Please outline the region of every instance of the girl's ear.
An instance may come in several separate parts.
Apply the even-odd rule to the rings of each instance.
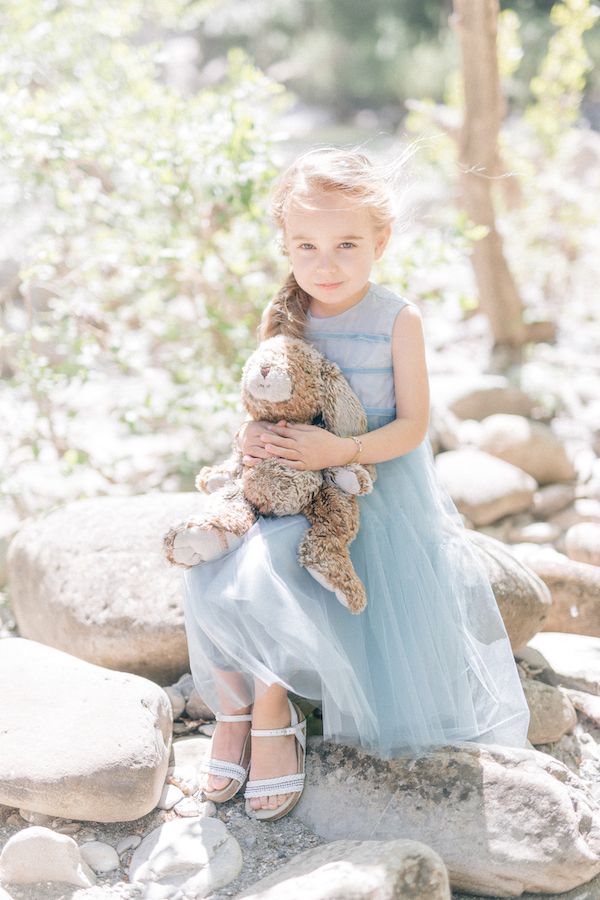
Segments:
[[[390,239],[392,232],[391,224],[377,232],[375,244],[375,259],[379,259],[382,255]]]
[[[355,435],[364,433],[367,428],[367,419],[363,408],[358,398],[349,385],[338,366],[325,358],[321,367],[322,382],[322,415],[327,429],[339,436]]]

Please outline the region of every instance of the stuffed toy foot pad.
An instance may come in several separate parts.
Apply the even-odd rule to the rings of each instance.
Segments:
[[[177,526],[166,534],[164,541],[168,559],[173,564],[186,568],[218,558],[239,544],[242,538],[224,530],[213,526],[205,528],[193,524]]]

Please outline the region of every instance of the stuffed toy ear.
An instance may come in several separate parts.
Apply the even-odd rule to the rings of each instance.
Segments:
[[[321,371],[323,387],[322,398],[322,415],[327,429],[340,436],[360,434],[365,432],[367,428],[367,418],[361,403],[336,364],[324,359]]]

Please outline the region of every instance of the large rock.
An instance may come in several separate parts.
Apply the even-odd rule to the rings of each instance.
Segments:
[[[540,629],[549,612],[552,602],[550,592],[540,578],[510,552],[506,545],[488,535],[472,530],[467,530],[468,537],[475,545],[486,568],[499,609],[514,650],[524,646]]]
[[[439,476],[460,512],[467,516],[474,525],[479,526],[490,524],[507,515],[517,513],[527,509],[531,506],[537,484],[531,476],[509,463],[476,449],[469,448],[460,450],[443,452],[437,455],[435,462]]]
[[[531,713],[528,735],[529,741],[534,745],[544,744],[557,741],[565,734],[572,731],[577,723],[577,715],[575,707],[567,695],[557,687],[531,678],[525,678],[522,683],[527,703]]]
[[[449,873],[452,888],[496,896],[517,896],[525,890],[537,892],[564,891],[585,883],[600,872],[600,807],[587,786],[562,763],[535,750],[467,743],[436,749],[417,758],[378,759],[360,751],[314,738],[309,739],[306,788],[300,801],[291,814],[326,839],[412,839],[429,845],[442,857]]]
[[[528,416],[532,413],[534,404],[530,397],[517,388],[511,385],[506,377],[477,373],[475,377],[471,375],[444,374],[431,376],[432,395],[437,405],[447,406],[453,414],[462,419],[470,419],[481,420],[490,415],[498,413],[505,413]]]
[[[543,624],[543,631],[564,632],[600,637],[600,568],[589,564],[571,560],[566,556],[551,549],[539,548],[529,544],[511,546],[511,551],[543,581],[549,589],[552,597],[552,604]]]
[[[33,826],[22,830],[10,837],[0,854],[0,881],[13,884],[26,884],[44,882],[61,882],[89,888],[96,883],[95,874],[87,864],[82,860],[79,847],[73,838],[40,826]]]
[[[242,865],[242,851],[236,839],[229,834],[223,822],[213,818],[190,819],[183,818],[168,821],[151,832],[133,853],[128,873],[130,882],[139,882],[155,889],[151,896],[170,898],[174,895],[197,898],[205,897],[234,879],[240,872]]]
[[[284,866],[254,885],[238,897],[250,900],[354,900],[450,900],[451,896],[447,871],[439,855],[422,843],[408,840],[380,841],[344,841],[334,842],[300,853]]]
[[[7,564],[11,601],[20,634],[58,648],[100,665],[145,676],[162,684],[169,684],[189,668],[181,599],[181,569],[172,567],[164,561],[161,548],[162,536],[172,522],[184,519],[202,503],[202,497],[197,493],[157,494],[129,497],[104,497],[76,501],[22,526],[9,547]]]
[[[573,480],[576,474],[573,464],[567,455],[564,445],[548,426],[540,422],[536,422],[521,416],[506,414],[497,414],[486,417],[481,423],[481,431],[478,443],[479,449],[512,464],[530,474],[540,485]]]
[[[0,640],[0,706],[2,713],[0,732],[0,803],[54,816],[105,822],[132,820],[143,816],[156,806],[165,780],[169,759],[172,720],[169,699],[159,686],[143,678],[102,668],[38,643],[19,638]]]
[[[543,631],[530,640],[527,648],[532,648],[540,654],[544,661],[544,671],[541,678],[549,683],[561,685],[600,696],[600,638],[583,635]],[[554,672],[554,678],[548,677],[548,671]]]
[[[583,522],[574,525],[569,528],[565,535],[565,545],[566,555],[572,560],[600,567],[600,524],[594,523]]]

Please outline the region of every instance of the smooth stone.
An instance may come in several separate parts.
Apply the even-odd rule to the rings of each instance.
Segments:
[[[431,848],[420,842],[408,840],[374,841],[358,841],[338,840],[300,853],[273,874],[261,880],[238,897],[250,900],[355,900],[450,900],[451,895],[447,871],[442,859]]]
[[[553,742],[558,740],[565,734],[572,731],[577,723],[577,715],[574,705],[566,695],[558,688],[535,679],[525,678],[522,683],[525,695],[531,714],[528,736],[529,741],[534,745]]]
[[[184,795],[188,796],[193,794],[198,790],[199,784],[197,771],[195,765],[189,764],[188,765],[170,766],[167,771],[167,783],[174,785],[180,789]]]
[[[23,809],[19,809],[19,814],[22,819],[32,825],[48,826],[54,820],[54,816],[36,812],[32,810]]]
[[[466,531],[467,535],[476,548],[485,566],[488,577],[513,649],[523,646],[539,631],[548,614],[552,602],[549,590],[537,575],[512,554],[509,547],[488,535],[475,531]]]
[[[571,484],[550,484],[539,488],[534,494],[532,508],[533,513],[540,518],[546,518],[559,512],[570,505],[575,500],[575,487]]]
[[[201,767],[208,757],[210,752],[211,741],[209,737],[195,735],[181,738],[172,743],[170,762],[175,768],[192,766],[198,778],[200,774]]]
[[[520,512],[530,507],[537,484],[531,476],[509,463],[476,449],[467,448],[462,450],[442,452],[434,460],[440,479],[460,512],[464,513],[476,526],[491,524],[504,516]]]
[[[82,860],[79,848],[74,839],[66,835],[58,834],[42,826],[31,826],[20,831],[9,838],[0,855],[0,881],[15,884],[25,884],[49,881],[56,882],[64,882],[83,887],[90,887],[96,883],[96,876],[89,866]]]
[[[547,425],[521,416],[505,414],[496,414],[486,417],[481,423],[481,431],[479,449],[512,464],[531,475],[539,485],[573,480],[576,474],[573,464],[569,458],[562,442]]]
[[[180,521],[199,508],[203,498],[197,492],[157,493],[123,497],[100,497],[73,501],[45,515],[24,522],[9,546],[7,565],[11,602],[20,635],[45,643],[102,666],[145,676],[160,684],[170,684],[189,668],[181,595],[183,570],[169,565],[162,555],[162,536],[173,522]]]
[[[54,816],[96,822],[128,821],[143,816],[156,806],[164,783],[169,759],[171,736],[171,708],[167,697],[159,686],[139,676],[105,669],[36,642],[18,638],[0,640],[0,707],[3,711],[0,732],[0,803]]]
[[[138,847],[142,840],[141,836],[137,834],[130,834],[119,840],[115,848],[119,856],[129,851]]]
[[[561,532],[559,528],[551,523],[547,522],[532,522],[521,527],[517,526],[508,530],[507,538],[509,542],[528,542],[538,544],[552,544],[560,538]]]
[[[430,412],[429,437],[435,452],[436,453],[442,450],[458,449],[461,445],[461,440],[460,429],[461,423],[457,416],[448,409],[440,406],[432,405]]]
[[[532,413],[534,406],[532,399],[518,388],[512,386],[505,376],[486,375],[481,373],[464,375],[445,373],[431,376],[432,395],[437,405],[446,406],[460,419],[474,419],[480,421],[490,415],[498,413],[505,413],[528,416]]]
[[[171,703],[173,714],[173,718],[176,719],[182,715],[185,709],[185,699],[183,695],[176,686],[166,686],[164,689]]]
[[[208,707],[199,694],[197,690],[193,688],[186,702],[185,709],[188,716],[193,720],[214,720],[214,712]]]
[[[540,653],[556,677],[559,684],[577,690],[583,691],[600,696],[600,638],[586,635],[543,631],[530,640],[528,647],[532,647]]]
[[[174,894],[177,890],[193,897],[204,897],[233,880],[240,872],[243,860],[240,845],[228,832],[224,824],[219,819],[208,817],[204,818],[180,818],[169,820],[146,836],[133,855],[129,869],[129,882],[153,883],[162,888],[169,887]]]
[[[583,716],[591,720],[596,726],[600,726],[600,696],[590,694],[590,693],[569,688],[560,688],[570,699],[575,709],[581,712]]]
[[[511,551],[543,581],[551,592],[552,604],[543,624],[543,631],[563,632],[600,637],[600,568],[592,565],[571,560],[565,555],[549,549],[536,547],[530,544],[520,544],[511,546]]]
[[[172,784],[165,784],[157,804],[158,807],[165,810],[171,809],[174,805],[184,798],[184,794],[180,788]]]
[[[596,523],[579,523],[568,529],[565,535],[565,547],[566,555],[572,560],[596,566],[600,566],[600,524]]]
[[[463,742],[429,752],[415,758],[380,759],[357,750],[314,737],[309,739],[306,786],[302,798],[290,814],[327,840],[408,838],[426,843],[441,856],[448,870],[452,888],[491,896],[519,896],[525,889],[537,892],[565,891],[586,883],[600,872],[600,807],[589,786],[556,759],[536,750]]]
[[[118,868],[120,864],[119,856],[115,848],[105,842],[97,841],[80,844],[80,851],[82,859],[98,874],[101,874],[112,871]]]
[[[588,498],[577,498],[570,506],[549,517],[548,521],[565,531],[577,524],[586,523],[600,524],[600,501]]]

